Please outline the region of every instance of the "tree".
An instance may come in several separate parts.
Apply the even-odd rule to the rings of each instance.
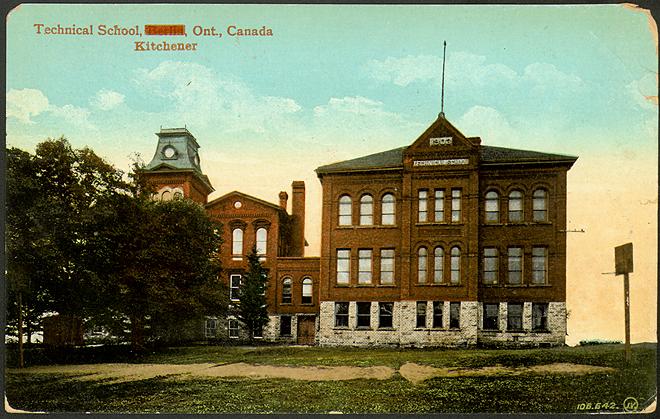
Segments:
[[[34,155],[16,148],[6,149],[7,169],[6,232],[8,303],[8,332],[21,328],[23,322],[17,322],[20,316],[26,323],[29,343],[33,328],[37,328],[43,313],[51,311],[82,316],[87,295],[94,292],[88,287],[91,271],[81,263],[80,257],[89,242],[85,234],[85,224],[100,197],[125,191],[126,184],[122,179],[123,174],[97,156],[89,149],[74,150],[65,138],[54,140],[50,139],[39,144]]]
[[[138,351],[144,348],[147,340],[157,341],[168,331],[185,321],[207,315],[223,314],[226,310],[226,288],[220,281],[219,274],[221,269],[217,253],[221,242],[219,226],[210,219],[202,206],[188,199],[160,202],[153,201],[145,194],[137,196],[116,196],[106,206],[106,213],[98,212],[99,217],[94,225],[97,232],[94,258],[105,261],[96,269],[105,284],[104,294],[98,302],[104,304],[104,312],[96,316],[100,324],[114,331],[122,330],[122,320],[128,319],[130,323],[131,341],[134,350]]]
[[[248,256],[248,270],[245,275],[239,293],[239,300],[237,306],[237,318],[245,324],[249,334],[251,341],[256,333],[262,331],[263,327],[267,325],[269,319],[267,311],[267,304],[265,295],[268,279],[267,273],[260,262],[256,247],[253,247]]]

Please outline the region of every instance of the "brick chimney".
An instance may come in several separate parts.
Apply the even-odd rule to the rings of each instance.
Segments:
[[[305,240],[304,236],[305,214],[305,185],[303,181],[292,181],[292,205],[291,216],[292,222],[290,255],[294,257],[304,257]]]
[[[286,211],[287,210],[288,196],[287,192],[283,191],[282,190],[279,194],[279,203],[280,207]]]

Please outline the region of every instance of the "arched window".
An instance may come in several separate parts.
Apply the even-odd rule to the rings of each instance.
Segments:
[[[489,191],[485,197],[485,221],[491,223],[495,223],[499,222],[499,194],[495,191]]]
[[[290,304],[292,301],[292,282],[290,278],[286,278],[283,280],[282,287],[282,298],[281,300],[282,304]]]
[[[360,225],[373,225],[373,199],[371,195],[363,195],[360,200]]]
[[[548,220],[547,213],[547,191],[544,189],[536,189],[533,193],[533,217],[534,221],[539,222],[546,221]]]
[[[257,229],[256,234],[256,248],[257,254],[261,256],[265,256],[267,251],[267,232],[266,228],[261,228]]]
[[[177,190],[177,191],[174,192],[173,197],[174,200],[178,200],[183,199],[183,194],[182,192]]]
[[[421,247],[418,251],[418,283],[425,283],[427,279],[427,251],[426,247]]]
[[[172,199],[172,195],[170,191],[168,190],[166,190],[162,192],[161,196],[161,200],[164,201],[168,201]]]
[[[451,279],[450,277],[451,284],[459,284],[461,279],[460,264],[460,249],[457,247],[453,247],[451,250]]]
[[[352,225],[352,201],[349,195],[343,195],[339,200],[339,225],[344,226],[348,225]]]
[[[511,222],[519,222],[523,221],[523,195],[521,191],[514,191],[510,192],[509,196],[508,207],[508,220]]]
[[[388,193],[382,197],[381,210],[381,221],[382,225],[395,225],[395,198],[393,194]]]
[[[243,229],[237,228],[232,231],[232,254],[235,259],[241,259],[243,254]]]
[[[312,280],[309,278],[305,278],[302,283],[302,304],[311,304],[312,302],[312,293],[313,287]]]
[[[436,247],[434,251],[434,283],[442,283],[444,274],[444,249],[441,247]]]

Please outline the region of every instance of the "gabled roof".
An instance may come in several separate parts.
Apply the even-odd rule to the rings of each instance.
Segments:
[[[333,172],[348,171],[370,169],[383,169],[392,168],[397,169],[402,167],[402,158],[404,150],[408,147],[401,147],[395,149],[349,160],[339,162],[327,165],[321,166],[316,169],[317,174]]]
[[[281,206],[266,201],[238,191],[232,191],[207,203],[204,207],[208,208],[232,196],[238,196],[246,200],[249,200],[278,211],[286,213],[286,211]]]
[[[403,169],[403,153],[409,147],[400,147],[394,149],[353,159],[322,166],[316,169],[317,175],[332,173],[372,170]],[[574,156],[554,154],[533,151],[490,146],[479,146],[482,165],[508,163],[506,164],[527,163],[569,163],[572,165],[578,158]]]

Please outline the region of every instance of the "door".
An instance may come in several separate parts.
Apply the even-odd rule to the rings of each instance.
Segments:
[[[315,342],[315,316],[298,316],[297,331],[297,343],[303,345],[313,345]]]

